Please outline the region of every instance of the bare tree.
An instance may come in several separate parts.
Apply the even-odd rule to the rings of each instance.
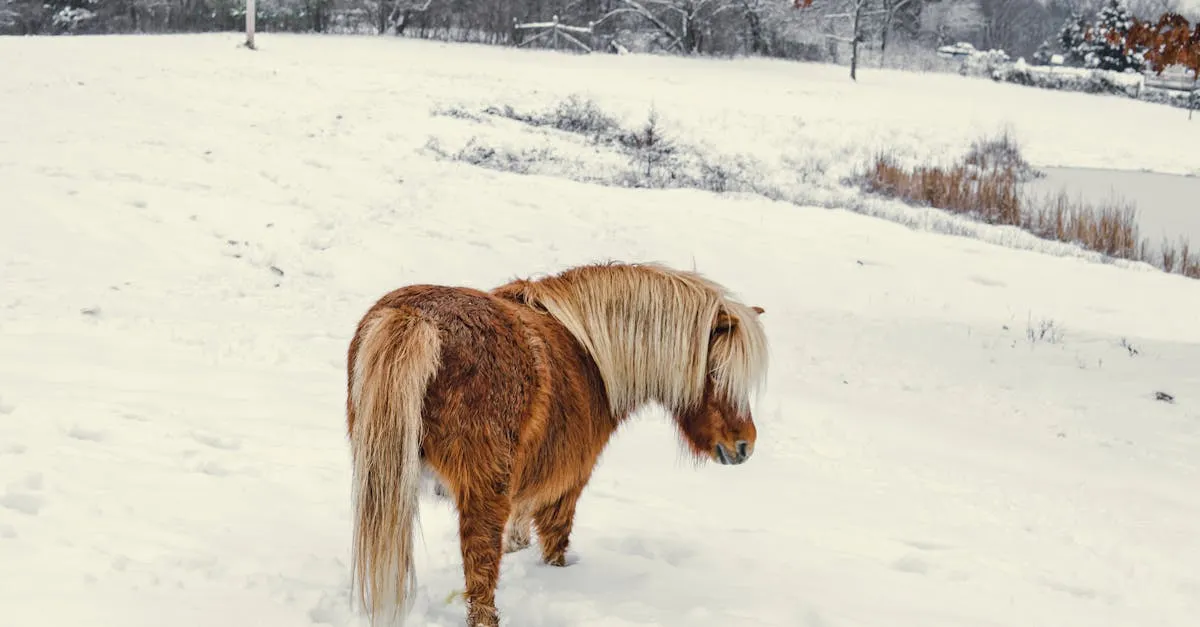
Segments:
[[[378,29],[379,34],[389,34],[402,35],[405,29],[409,25],[414,14],[428,11],[433,0],[379,0],[377,9]]]
[[[882,10],[868,10],[875,0],[844,0],[838,7],[841,11],[824,15],[826,26],[826,38],[831,41],[851,44],[851,57],[850,76],[852,80],[857,80],[857,71],[859,51],[859,44],[865,40],[864,33],[864,27],[868,18],[875,16],[881,16],[886,12]],[[849,22],[851,28],[849,36],[839,35],[837,24]]]
[[[886,59],[886,54],[890,31],[894,20],[898,12],[903,9],[920,0],[881,0],[883,6],[884,16],[883,26],[880,33],[880,67],[884,66]]]
[[[714,21],[721,15],[736,11],[743,11],[748,14],[762,7],[757,0],[619,0],[619,6],[607,12],[594,23],[600,24],[612,18],[623,15],[633,15],[639,17],[666,40],[665,49],[687,54],[701,53],[706,33],[710,31]]]
[[[928,15],[927,24],[938,44],[946,43],[950,40],[958,41],[972,38],[978,35],[983,29],[984,17],[976,0],[944,0],[930,5],[922,12]]]

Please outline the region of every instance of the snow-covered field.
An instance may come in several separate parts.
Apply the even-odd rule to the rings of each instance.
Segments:
[[[499,105],[541,110],[576,92],[636,124],[653,103],[669,133],[725,154],[751,154],[781,181],[788,163],[815,167],[789,184],[825,205],[859,201],[835,182],[885,145],[913,157],[953,158],[980,133],[1011,125],[1035,164],[1200,172],[1199,127],[1165,106],[962,79],[865,70],[853,85],[842,68],[774,62],[565,55],[385,39],[260,35],[258,53],[239,49],[237,35],[0,40],[0,604],[0,625],[164,626],[362,624],[349,603],[350,477],[343,423],[345,348],[359,315],[383,292],[409,282],[486,286],[603,257],[694,265],[761,307],[773,347],[772,375],[759,407],[756,456],[744,466],[694,468],[682,458],[668,419],[648,410],[617,435],[580,504],[569,569],[544,568],[531,550],[505,557],[497,601],[507,626],[1177,626],[1192,625],[1200,608],[1200,324],[1200,281],[1087,261],[1059,246],[1044,254],[904,226],[853,212],[692,190],[633,190],[581,183],[554,176],[510,174],[434,158],[430,137],[447,146],[477,135],[512,142],[549,142],[585,161],[590,157],[567,140],[431,112]],[[453,510],[432,500],[424,505],[414,625],[461,625],[461,570]],[[993,242],[1011,232],[981,228]]]

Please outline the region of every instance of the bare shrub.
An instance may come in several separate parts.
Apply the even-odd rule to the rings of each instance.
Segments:
[[[1164,237],[1160,247],[1161,261],[1160,267],[1165,271],[1169,273],[1175,271],[1178,258],[1178,252],[1170,242]]]
[[[963,160],[964,163],[986,171],[997,169],[1010,170],[1017,174],[1019,182],[1039,177],[1043,174],[1038,172],[1024,159],[1017,140],[1011,129],[1007,128],[995,136],[984,136],[975,140]]]
[[[616,137],[616,141],[629,152],[633,167],[631,171],[630,185],[636,187],[670,187],[674,181],[685,178],[679,170],[680,152],[674,142],[665,137],[659,127],[657,110],[651,109],[645,122],[639,130],[619,133]]]
[[[1190,245],[1186,239],[1181,238],[1178,251],[1179,263],[1179,273],[1187,277],[1200,279],[1200,254],[1192,255]]]
[[[531,172],[535,164],[551,161],[557,158],[548,148],[528,148],[516,149],[500,146],[493,146],[483,142],[476,137],[471,137],[466,144],[457,150],[447,152],[435,138],[426,143],[425,149],[440,157],[498,171],[527,174]]]
[[[533,126],[554,128],[558,130],[596,137],[612,136],[621,129],[618,121],[604,112],[593,100],[584,98],[577,94],[572,94],[548,111],[532,113],[517,112],[511,105],[489,106],[484,109],[484,113],[507,118]]]
[[[1064,330],[1057,322],[1052,319],[1039,319],[1035,324],[1031,315],[1027,321],[1026,332],[1026,337],[1031,344],[1035,344],[1038,342],[1044,342],[1050,344],[1057,344],[1062,341],[1064,334]]]
[[[633,188],[693,188],[719,193],[748,192],[778,200],[786,196],[778,187],[762,181],[760,164],[749,158],[719,154],[675,140],[664,131],[657,111],[652,107],[642,125],[627,128],[593,101],[577,95],[572,95],[543,111],[520,111],[508,104],[487,106],[478,114],[457,106],[434,108],[433,114],[485,124],[487,116],[499,117],[525,124],[536,129],[552,129],[580,136],[598,148],[614,151],[627,161],[627,166],[617,172],[592,172],[586,167],[574,167],[547,148],[520,149],[492,146],[475,136],[459,150],[446,150],[434,139],[425,148],[441,157],[499,170],[524,174],[551,171],[575,180]]]

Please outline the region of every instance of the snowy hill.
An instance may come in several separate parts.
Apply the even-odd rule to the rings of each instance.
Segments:
[[[435,282],[482,287],[595,259],[656,260],[702,270],[766,310],[773,373],[757,410],[758,452],[743,467],[693,466],[683,460],[669,421],[650,410],[619,432],[580,503],[569,569],[543,567],[531,551],[505,557],[497,600],[506,624],[526,626],[1189,626],[1200,609],[1200,369],[1200,282],[1139,268],[1096,263],[1066,246],[1043,245],[1005,229],[978,229],[989,242],[905,226],[836,207],[867,202],[918,227],[941,215],[859,198],[836,182],[883,146],[919,159],[955,156],[979,134],[1010,124],[1036,164],[1200,172],[1199,131],[1163,106],[945,77],[864,71],[857,86],[839,68],[771,62],[565,55],[385,39],[260,36],[257,53],[239,49],[236,35],[0,39],[0,495],[0,625],[161,626],[363,624],[349,605],[350,469],[343,424],[345,348],[359,315],[382,293],[405,283]],[[553,154],[596,173],[615,165],[612,157],[562,135],[527,131],[479,112],[490,105],[540,111],[577,92],[633,125],[654,105],[670,135],[724,156],[752,157],[771,184],[811,195],[812,206],[689,189],[632,189],[580,182],[535,162],[525,176],[441,158],[479,139],[518,154]],[[461,563],[452,509],[425,502],[413,625],[457,626],[463,621]]]

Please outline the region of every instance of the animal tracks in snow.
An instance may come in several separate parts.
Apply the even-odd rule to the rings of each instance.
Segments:
[[[108,437],[105,431],[99,429],[76,426],[70,429],[67,433],[68,437],[78,440],[93,442],[104,442]]]
[[[36,516],[40,513],[44,500],[40,495],[28,493],[14,492],[10,491],[0,498],[0,506],[10,510],[31,516]]]
[[[903,572],[918,574],[927,574],[930,569],[930,565],[926,560],[919,556],[915,555],[907,555],[895,561],[892,566],[896,570]]]
[[[0,498],[0,506],[11,511],[30,516],[37,516],[40,512],[45,500],[41,494],[44,482],[41,473],[32,473],[25,476],[22,480],[10,483],[6,487],[5,493]]]
[[[231,451],[241,450],[241,441],[233,438],[225,438],[215,435],[198,432],[192,432],[190,435],[191,439],[206,446],[216,449]]]
[[[242,449],[242,440],[235,438],[222,436],[205,432],[193,431],[188,434],[188,438],[195,442],[204,446],[207,452],[195,450],[186,450],[183,454],[186,459],[191,460],[191,470],[200,473],[214,477],[224,477],[241,474],[248,474],[243,470],[238,468],[236,458],[220,458],[221,454],[233,453]],[[209,457],[216,454],[218,458]]]
[[[649,539],[633,536],[618,538],[604,538],[600,543],[602,547],[622,555],[639,557],[677,567],[682,566],[691,561],[697,556],[696,550],[688,544],[661,537]]]

